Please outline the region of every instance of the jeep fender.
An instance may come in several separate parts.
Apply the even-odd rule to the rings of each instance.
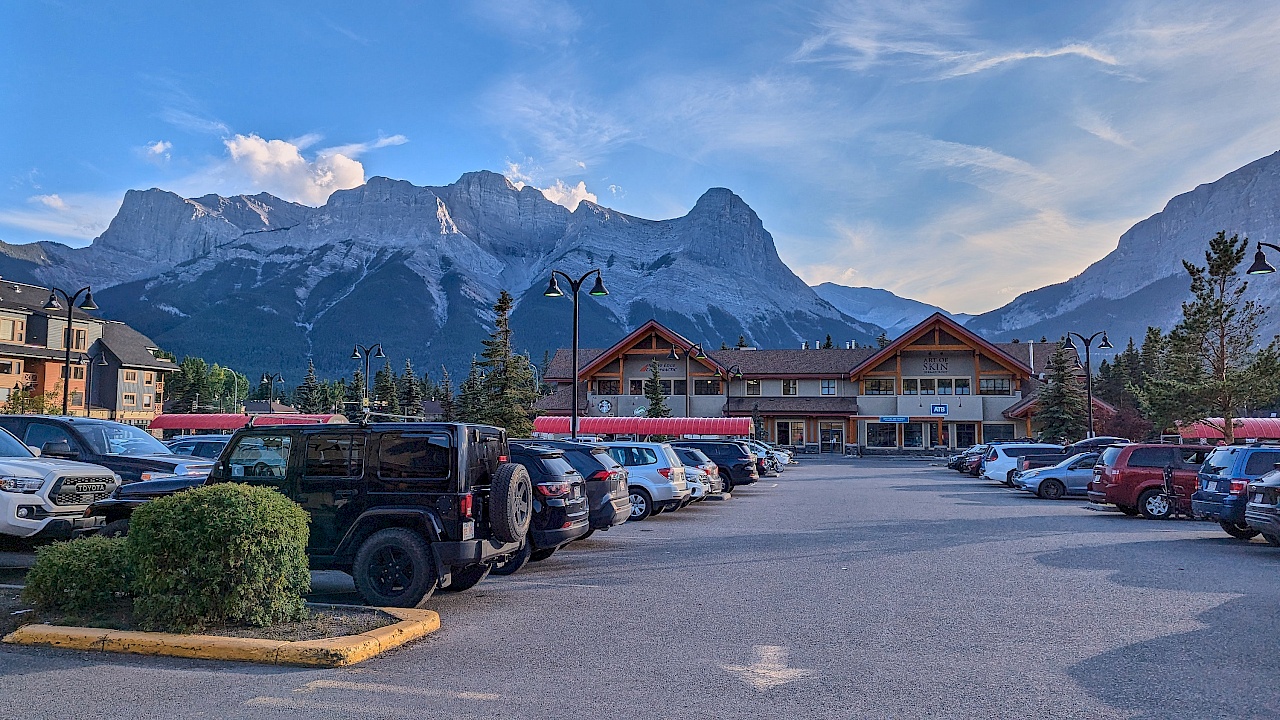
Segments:
[[[368,537],[379,530],[392,527],[402,527],[420,532],[430,542],[439,542],[444,534],[442,524],[434,514],[424,508],[416,507],[397,508],[393,507],[383,507],[369,510],[359,516],[339,543],[333,555],[347,559],[353,558],[361,543]]]

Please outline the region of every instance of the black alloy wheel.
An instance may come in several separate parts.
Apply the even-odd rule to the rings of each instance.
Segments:
[[[404,528],[388,528],[372,534],[360,547],[353,562],[352,575],[361,596],[370,604],[391,607],[418,607],[432,595],[438,582],[429,545],[418,533]]]
[[[1042,481],[1039,486],[1037,493],[1041,498],[1053,500],[1061,499],[1066,493],[1065,485],[1059,480],[1050,478]]]

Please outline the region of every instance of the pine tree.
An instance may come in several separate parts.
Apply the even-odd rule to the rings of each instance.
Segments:
[[[834,347],[833,341],[831,335],[827,334],[824,342],[821,347],[824,349],[833,349]]]
[[[364,373],[360,369],[356,369],[353,373],[351,381],[347,384],[345,400],[348,403],[353,403],[358,412],[363,410],[363,396],[365,385]]]
[[[373,392],[374,398],[381,412],[395,415],[400,414],[399,391],[397,384],[397,377],[388,360],[382,369],[378,370],[374,378],[374,387]]]
[[[484,379],[479,369],[476,359],[473,357],[468,375],[464,380],[459,389],[456,412],[460,422],[487,423],[487,417],[485,413]]]
[[[659,370],[657,362],[651,362],[650,367],[650,376],[645,383],[645,395],[648,405],[645,416],[652,418],[663,418],[671,416],[671,411],[665,402],[665,396],[662,389]]]
[[[399,403],[403,414],[411,416],[420,416],[422,412],[423,394],[420,382],[415,373],[410,359],[406,358],[404,371],[399,380]]]
[[[313,414],[322,412],[325,399],[316,374],[313,361],[308,359],[308,369],[301,384],[295,389],[294,396],[295,407],[300,413]]]
[[[446,422],[455,422],[458,418],[458,411],[454,395],[454,391],[451,378],[447,370],[442,367],[441,381],[437,387],[437,395],[435,399],[441,404],[441,410],[442,420]]]
[[[171,411],[179,413],[195,413],[208,411],[211,401],[215,402],[213,406],[216,410],[216,403],[215,392],[211,384],[209,367],[203,359],[195,357],[185,357],[179,365],[178,371],[171,374],[167,383],[166,391],[170,402]]]
[[[1050,442],[1070,442],[1086,436],[1088,411],[1086,394],[1076,376],[1076,364],[1074,354],[1067,350],[1063,344],[1059,344],[1049,358],[1045,384],[1040,390],[1037,402],[1037,407],[1033,420],[1041,426],[1041,437]]]
[[[882,349],[888,346],[891,342],[887,335],[886,331],[882,331],[876,339],[877,346]]]
[[[744,335],[740,335],[737,341],[736,347],[740,348],[747,347],[748,345]]]
[[[511,437],[528,437],[533,431],[533,405],[539,396],[535,383],[532,365],[527,357],[514,352],[509,317],[514,303],[511,295],[503,290],[493,308],[495,315],[495,327],[489,338],[483,341],[484,348],[479,365],[484,368],[485,375],[483,385],[484,406],[482,413],[488,424],[505,428]]]

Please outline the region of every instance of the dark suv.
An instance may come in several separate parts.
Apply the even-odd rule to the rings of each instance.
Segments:
[[[60,416],[30,415],[0,415],[0,425],[29,446],[39,449],[43,456],[81,461],[106,467],[117,473],[125,484],[161,476],[190,476],[200,480],[208,474],[212,466],[210,459],[176,454],[154,437],[138,427],[106,420]]]
[[[512,575],[530,561],[538,562],[548,558],[558,549],[590,532],[588,500],[583,477],[565,458],[562,450],[538,444],[534,441],[510,443],[511,461],[522,465],[530,477],[533,488],[533,513],[527,537],[520,549],[512,558],[492,569],[495,575]]]
[[[366,425],[300,425],[248,428],[237,432],[215,464],[208,483],[239,482],[275,488],[307,509],[311,516],[308,554],[312,568],[350,572],[362,597],[370,604],[397,607],[418,607],[437,589],[460,592],[484,580],[492,567],[517,553],[530,527],[533,487],[524,467],[508,461],[507,439],[501,428],[455,423],[387,423]],[[185,489],[170,478],[124,486],[123,491],[138,491],[139,501]],[[122,510],[106,501],[90,508],[90,514]],[[126,500],[120,492],[110,500]]]
[[[563,451],[565,459],[584,477],[590,512],[590,534],[596,530],[605,530],[624,523],[629,519],[631,511],[628,487],[628,471],[613,458],[605,447],[588,443],[551,440],[537,440],[538,444]]]
[[[685,440],[671,442],[672,447],[687,447],[699,450],[716,464],[724,486],[724,492],[730,492],[734,486],[751,484],[757,482],[760,476],[756,457],[745,444],[729,441],[707,440]]]
[[[1200,487],[1192,495],[1191,502],[1193,513],[1219,523],[1227,534],[1240,539],[1250,539],[1258,534],[1258,530],[1250,527],[1246,520],[1246,508],[1249,502],[1248,487],[1250,483],[1273,471],[1280,460],[1280,446],[1222,446],[1213,450],[1199,470]]]

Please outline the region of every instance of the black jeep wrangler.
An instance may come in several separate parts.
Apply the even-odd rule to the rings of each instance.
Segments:
[[[363,598],[373,606],[418,607],[437,590],[462,591],[484,580],[492,566],[515,555],[527,535],[532,512],[532,484],[523,466],[509,462],[505,431],[494,427],[456,423],[382,423],[363,425],[323,424],[248,428],[237,432],[216,462],[207,483],[238,482],[273,487],[308,509],[312,519],[308,552],[312,568],[340,570],[351,574]],[[127,500],[122,494],[114,505],[109,498],[88,512],[117,515]],[[133,490],[146,491],[147,482],[127,486]]]

